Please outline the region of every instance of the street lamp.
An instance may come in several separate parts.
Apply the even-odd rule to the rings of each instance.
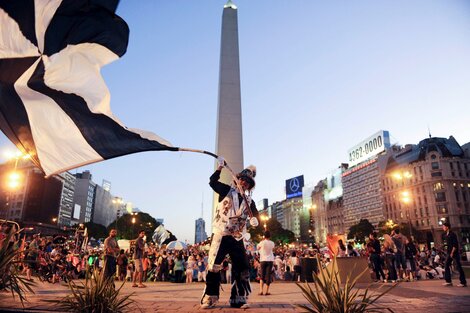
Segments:
[[[269,217],[267,215],[263,215],[260,217],[263,222],[265,223],[263,225],[264,227],[265,232],[267,229],[267,222],[269,219]]]
[[[405,207],[407,208],[408,214],[408,218],[410,231],[410,235],[413,240],[412,228],[411,217],[411,206],[408,204],[410,204],[412,200],[411,197],[410,192],[405,190],[401,192],[401,197],[400,199],[403,204],[404,202]]]
[[[400,200],[405,206],[407,210],[408,214],[408,218],[410,230],[410,236],[413,237],[412,231],[411,214],[411,207],[410,205],[412,201],[411,193],[406,190],[404,190],[400,192]],[[401,181],[404,186],[407,178],[410,181],[413,176],[409,171],[397,171],[391,174],[394,180],[399,181]]]

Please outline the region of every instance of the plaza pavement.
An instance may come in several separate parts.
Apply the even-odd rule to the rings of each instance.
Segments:
[[[294,283],[286,282],[276,282],[271,285],[271,296],[257,296],[258,286],[252,282],[253,292],[250,301],[251,306],[248,310],[233,309],[229,307],[228,302],[230,291],[230,285],[224,285],[219,304],[216,308],[209,310],[199,310],[200,297],[204,287],[204,283],[181,284],[157,282],[155,283],[147,283],[148,288],[131,288],[130,283],[126,283],[123,289],[124,293],[136,292],[134,298],[142,312],[192,312],[196,311],[230,312],[250,311],[263,313],[272,312],[303,312],[294,305],[307,303],[299,289]],[[405,282],[401,283],[379,301],[381,305],[393,309],[396,313],[427,312],[470,312],[470,288],[448,287],[442,286],[443,280],[425,280],[427,281]],[[0,293],[0,312],[59,312],[54,306],[43,300],[58,299],[68,294],[67,288],[60,284],[39,283],[35,289],[36,294],[28,296],[29,302],[25,304],[26,310],[22,310],[19,300],[13,301],[10,294]],[[372,288],[376,290],[383,290],[378,288],[383,284],[374,284]],[[140,312],[136,308],[130,312]],[[363,288],[368,285],[358,285]],[[385,283],[385,287],[391,285]],[[458,283],[457,279],[454,284]]]

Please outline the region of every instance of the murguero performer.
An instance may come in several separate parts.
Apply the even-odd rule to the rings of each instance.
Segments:
[[[206,279],[206,286],[201,301],[201,308],[213,308],[219,299],[222,262],[228,253],[232,261],[232,276],[233,280],[230,299],[230,306],[237,308],[248,308],[248,297],[251,292],[249,271],[250,267],[244,244],[247,232],[247,220],[252,227],[258,226],[258,219],[259,215],[254,202],[251,198],[251,193],[255,185],[256,168],[251,165],[237,174],[238,185],[236,181],[230,186],[219,181],[222,169],[226,163],[223,158],[218,157],[218,167],[210,178],[210,186],[219,196],[215,217],[213,221],[211,242],[208,259],[208,271]]]

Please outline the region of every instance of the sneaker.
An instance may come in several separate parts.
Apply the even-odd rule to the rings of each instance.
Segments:
[[[247,303],[243,304],[240,308],[241,309],[247,309],[251,306]]]
[[[456,286],[458,287],[467,287],[467,285],[465,284],[461,284],[461,283]]]
[[[451,282],[447,282],[441,285],[445,286],[452,286],[452,283]]]

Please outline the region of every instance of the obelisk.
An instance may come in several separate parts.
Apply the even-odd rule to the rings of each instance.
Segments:
[[[221,37],[221,45],[219,71],[218,105],[216,143],[216,154],[224,157],[231,168],[237,173],[243,169],[243,146],[242,123],[240,80],[238,32],[237,7],[231,0],[228,0],[223,9]],[[227,170],[222,171],[221,181],[230,185],[232,178]],[[214,210],[218,202],[218,196],[214,193]]]

